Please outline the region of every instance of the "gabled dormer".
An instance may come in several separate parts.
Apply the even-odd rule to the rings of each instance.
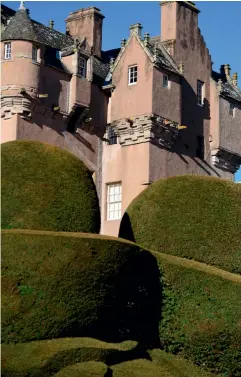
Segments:
[[[115,59],[111,57],[110,64],[110,68],[103,90],[112,94],[109,103],[109,121],[113,130],[119,137],[119,141],[122,146],[151,141],[170,148],[178,132],[178,126],[180,119],[180,103],[181,99],[180,80],[181,74],[174,62],[164,47],[156,43],[150,37],[149,33],[145,33],[142,39],[142,25],[138,23],[130,26],[130,32],[128,40],[123,39],[121,43],[121,48]],[[166,105],[173,101],[172,106]]]

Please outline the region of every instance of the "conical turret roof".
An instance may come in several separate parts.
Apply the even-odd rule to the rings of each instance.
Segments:
[[[35,26],[33,22],[31,20],[28,14],[28,11],[22,6],[15,14],[10,20],[9,24],[7,25],[2,34],[2,41],[11,40],[24,40],[37,42],[38,40],[37,34],[35,30]]]

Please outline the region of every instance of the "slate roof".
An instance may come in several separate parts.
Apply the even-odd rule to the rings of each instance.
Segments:
[[[12,17],[9,23],[4,30],[2,34],[2,41],[13,40],[26,40],[43,44],[60,50],[73,44],[74,42],[73,38],[65,34],[59,32],[35,21],[31,20],[26,9],[19,9]]]
[[[156,65],[160,67],[161,68],[165,68],[179,75],[180,75],[180,73],[176,64],[166,49],[161,43],[160,38],[159,36],[151,38],[150,37],[150,42],[149,49],[153,55],[155,54],[155,50],[156,48],[157,56]]]
[[[2,4],[1,7],[1,22],[5,25],[8,19],[12,17],[16,12],[12,9]]]
[[[212,71],[212,77],[213,79],[217,84],[219,79],[222,79],[222,89],[220,94],[223,96],[229,98],[227,99],[231,99],[241,102],[241,93],[239,89],[235,87],[228,81],[219,73],[214,71]]]

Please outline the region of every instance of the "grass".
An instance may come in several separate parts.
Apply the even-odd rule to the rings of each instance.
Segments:
[[[44,231],[8,230],[2,231],[2,341],[6,343],[74,336],[88,336],[110,341],[121,341],[127,339],[132,339],[144,342],[158,341],[158,324],[160,316],[160,280],[158,267],[155,258],[148,252],[129,242],[106,237],[83,234],[73,236]]]
[[[144,352],[139,349],[136,342],[126,342],[115,344],[107,343],[88,338],[67,338],[61,339],[38,341],[13,345],[2,345],[2,372],[5,377],[38,377],[43,376],[47,377],[54,376],[63,377],[61,376],[72,377],[79,376],[83,377],[98,376],[102,377],[107,376],[120,377],[124,376],[133,377],[209,377],[213,376],[190,363],[180,358],[156,349],[148,352]]]
[[[2,144],[1,149],[2,169],[1,173],[2,195],[2,229],[20,228],[25,229],[34,229],[56,231],[65,231],[98,233],[100,228],[100,215],[99,204],[95,186],[90,172],[78,158],[66,151],[56,147],[34,141],[15,141]]]
[[[234,273],[241,273],[241,186],[234,183],[216,178],[189,175],[162,179],[154,183],[135,198],[128,208],[122,220],[119,235],[120,237],[132,240],[148,249],[206,263]]]

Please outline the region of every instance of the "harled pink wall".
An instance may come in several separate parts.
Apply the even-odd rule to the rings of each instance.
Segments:
[[[181,122],[181,91],[180,80],[179,76],[174,74],[168,73],[169,83],[169,87],[163,87],[163,79],[164,71],[159,70],[156,68],[154,68],[153,73],[153,106],[152,111],[156,114],[179,123]]]
[[[123,147],[119,144],[113,145],[105,145],[103,148],[103,168],[102,175],[103,179],[102,184],[102,223],[101,234],[118,236],[120,220],[115,220],[107,221],[107,209],[106,205],[107,199],[107,184],[121,182],[122,184],[122,215],[123,215],[127,207],[138,194],[147,187],[143,184],[149,181],[149,143],[144,143]]]
[[[4,120],[5,121],[1,120],[1,143],[6,143],[4,142],[12,141],[16,140],[17,136],[17,116],[15,113],[12,118]]]
[[[128,117],[151,113],[152,109],[152,93],[153,71],[153,67],[152,63],[135,37],[132,37],[113,74],[112,82],[116,87],[112,95],[111,117],[112,121]],[[138,79],[136,85],[128,85],[128,67],[134,65],[138,65]]]
[[[219,107],[220,103],[220,99],[218,91],[216,87],[216,83],[212,78],[210,81],[210,130],[210,134],[211,148],[218,148],[220,145],[220,136],[219,131],[220,131],[219,127],[220,123],[220,117],[219,115],[220,111]]]
[[[229,101],[225,100],[224,98],[220,97],[220,146],[234,153],[241,155],[241,105],[236,103],[234,111],[234,118],[229,113],[229,109],[230,105]]]

